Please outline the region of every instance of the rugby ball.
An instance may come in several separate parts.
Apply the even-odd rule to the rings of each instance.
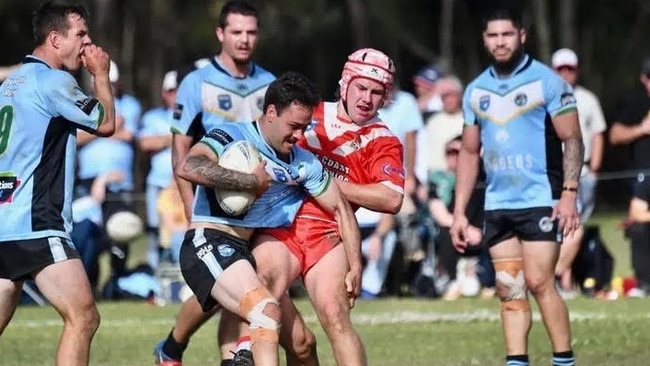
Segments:
[[[114,241],[124,243],[130,242],[142,233],[144,229],[143,222],[141,218],[132,212],[128,211],[119,211],[110,216],[106,222],[105,227],[108,237]]]
[[[259,152],[251,142],[245,140],[241,140],[230,144],[220,157],[218,163],[221,167],[245,173],[252,173],[253,169],[263,160]],[[237,216],[241,215],[247,211],[256,199],[255,192],[226,190],[222,189],[215,189],[216,198],[221,209],[229,216]]]

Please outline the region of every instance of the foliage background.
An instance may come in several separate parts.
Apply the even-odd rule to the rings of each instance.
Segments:
[[[498,1],[492,0],[251,0],[261,12],[261,41],[255,58],[258,62],[276,74],[291,70],[303,72],[315,81],[325,99],[333,97],[341,66],[347,54],[357,47],[370,46],[384,50],[394,58],[398,67],[398,76],[404,89],[412,90],[411,77],[418,69],[427,63],[436,62],[468,83],[486,64],[480,36],[482,14]],[[650,52],[646,37],[650,32],[650,2],[642,0],[611,1],[607,0],[512,0],[522,8],[529,34],[527,49],[535,57],[547,62],[554,49],[567,46],[577,51],[581,60],[581,83],[599,95],[609,122],[615,121],[617,104],[622,95],[639,86],[638,78],[642,61]],[[119,65],[126,91],[136,94],[146,108],[160,103],[159,89],[163,72],[219,52],[214,30],[217,17],[224,0],[78,0],[87,5],[91,13],[91,35],[96,43],[106,48]],[[31,13],[42,0],[0,0],[0,34],[3,40],[3,50],[0,54],[0,65],[16,64],[31,50]],[[602,204],[620,207],[628,202],[622,197],[621,180],[602,182],[600,191]],[[606,171],[620,171],[627,167],[627,148],[612,148],[607,146],[604,167]]]

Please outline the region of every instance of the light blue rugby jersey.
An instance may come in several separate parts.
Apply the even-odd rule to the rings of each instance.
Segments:
[[[205,222],[225,224],[234,226],[252,228],[265,228],[287,226],[291,224],[306,195],[317,196],[323,193],[330,183],[330,177],[316,157],[310,152],[299,147],[294,147],[290,163],[286,163],[277,157],[273,149],[269,146],[261,135],[256,122],[248,123],[233,123],[223,124],[217,128],[209,131],[200,142],[207,144],[219,157],[231,143],[241,140],[247,140],[253,143],[267,162],[266,169],[273,178],[270,188],[260,196],[243,216],[234,217],[226,215],[219,207],[213,190],[202,186],[197,187],[193,210],[192,222]]]
[[[84,95],[74,78],[68,72],[52,69],[43,61],[33,56],[27,56],[18,70],[8,77],[0,87],[0,215],[2,222],[0,233],[0,241],[23,240],[54,236],[68,238],[72,227],[71,205],[74,177],[74,162],[76,150],[76,129],[81,128],[91,132],[97,129],[103,118],[104,109],[96,99]]]
[[[172,162],[172,155],[171,146],[152,154],[150,162],[150,170],[147,176],[146,181],[147,185],[151,185],[159,187],[165,187],[170,184],[173,175]],[[155,136],[165,136],[171,134],[170,130],[172,115],[172,110],[164,107],[157,107],[146,112],[142,118],[142,128],[138,134],[139,138]]]
[[[487,179],[485,210],[510,209],[553,206],[560,195],[563,181],[563,172],[562,143],[555,132],[550,118],[577,109],[572,88],[548,67],[526,55],[524,59],[511,76],[500,79],[492,67],[487,69],[467,86],[463,99],[464,122],[469,125],[479,124],[481,132],[481,140],[483,148],[483,161]]]
[[[233,77],[217,60],[213,58],[210,64],[193,71],[183,78],[179,87],[174,112],[174,123],[171,130],[175,133],[192,136],[198,141],[206,132],[224,122],[236,122],[257,120],[263,113],[263,103],[266,90],[269,84],[275,80],[275,76],[255,63],[251,63],[249,74],[244,78]]]

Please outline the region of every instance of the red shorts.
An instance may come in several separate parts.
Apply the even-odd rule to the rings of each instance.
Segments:
[[[341,241],[337,223],[334,221],[297,217],[290,227],[275,228],[262,230],[258,233],[269,235],[284,243],[291,252],[299,261],[301,265],[301,273],[303,277],[321,258]]]

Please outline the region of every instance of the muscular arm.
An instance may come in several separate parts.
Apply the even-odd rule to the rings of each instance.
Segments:
[[[175,172],[174,177],[177,183],[184,206],[186,216],[190,221],[192,214],[191,212],[194,198],[194,192],[192,183],[179,176],[176,172],[178,171],[180,163],[186,156],[192,145],[193,140],[192,137],[184,135],[174,134],[172,138],[172,163],[173,171]]]
[[[95,93],[95,97],[101,104],[104,110],[103,118],[99,127],[95,132],[95,135],[107,137],[115,134],[117,121],[116,121],[114,100],[108,76],[108,74],[100,76],[96,76],[93,81]]]
[[[457,178],[455,188],[455,198],[454,215],[465,215],[466,209],[474,188],[478,174],[478,167],[480,155],[480,131],[478,125],[466,125],[463,130],[462,137],[462,143],[458,159]]]
[[[582,167],[584,155],[584,147],[581,133],[578,121],[578,116],[576,111],[572,111],[555,116],[552,120],[555,130],[558,136],[564,143],[563,165],[564,175],[564,182],[573,187],[577,187]]]
[[[629,126],[617,121],[618,122],[614,122],[610,130],[609,137],[610,141],[612,145],[622,145],[627,144],[643,136],[644,132],[641,125]]]
[[[367,184],[357,184],[340,180],[336,180],[338,187],[348,201],[354,204],[374,211],[395,214],[400,210],[403,199],[403,195],[396,191],[381,183]]]
[[[591,167],[589,167],[592,172],[597,172],[601,168],[603,156],[604,146],[604,138],[603,133],[593,134],[592,141],[592,149],[589,163]]]
[[[217,163],[217,157],[213,151],[206,145],[199,143],[192,147],[184,160],[176,170],[176,174],[187,181],[203,186],[229,190],[235,190],[256,191],[259,187],[259,182],[257,178],[254,174],[243,173],[221,167]]]
[[[336,184],[330,184],[325,192],[315,198],[320,205],[327,210],[333,213],[338,224],[342,240],[344,246],[351,270],[360,272],[362,264],[361,259],[361,240],[357,220],[349,204],[344,197]]]

